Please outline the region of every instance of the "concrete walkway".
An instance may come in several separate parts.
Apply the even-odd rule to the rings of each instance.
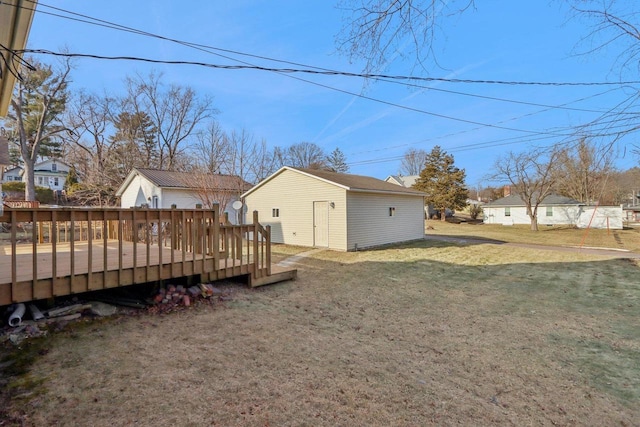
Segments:
[[[289,257],[283,260],[276,264],[277,266],[282,267],[290,267],[294,265],[304,258],[312,254],[322,251],[327,249],[320,248],[316,248],[311,250],[300,253]]]
[[[488,244],[503,245],[507,246],[540,250],[547,250],[565,252],[570,252],[604,256],[608,256],[613,258],[640,259],[640,253],[636,253],[624,250],[608,248],[586,247],[557,246],[521,243],[512,243],[495,240],[478,238],[464,238],[455,236],[437,235],[425,235],[425,240],[441,241],[459,244]]]

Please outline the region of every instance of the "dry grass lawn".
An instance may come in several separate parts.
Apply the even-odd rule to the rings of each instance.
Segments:
[[[113,321],[72,328],[49,339],[27,378],[32,383],[42,383],[33,394],[14,397],[10,413],[21,414],[26,425],[41,426],[220,426],[477,425],[638,425],[640,418],[640,270],[635,262],[562,252],[540,251],[492,245],[461,245],[429,241],[358,253],[318,252],[300,261],[299,280],[251,290],[232,284],[233,300],[214,306],[203,306],[164,316],[123,317]],[[304,250],[290,247],[276,247],[280,257]]]

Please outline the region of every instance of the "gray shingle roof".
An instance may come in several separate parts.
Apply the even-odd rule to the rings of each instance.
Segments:
[[[193,189],[201,186],[198,181],[199,179],[192,173],[140,168],[136,168],[137,171],[158,187],[166,188],[185,189]],[[244,181],[239,177],[230,175],[215,174],[217,175],[204,175],[207,179],[211,180],[211,186],[220,189],[230,190],[243,192],[251,188],[251,184]]]
[[[425,196],[423,192],[410,188],[408,188],[384,181],[376,178],[365,176],[339,173],[321,170],[317,170],[298,168],[290,168],[303,172],[348,188],[350,191],[367,191],[393,193],[408,194],[419,196]]]
[[[484,205],[486,207],[517,207],[526,206],[526,205],[519,195],[510,195],[496,200]],[[553,194],[551,194],[543,199],[540,204],[541,206],[564,205],[578,205],[585,204],[571,198]]]

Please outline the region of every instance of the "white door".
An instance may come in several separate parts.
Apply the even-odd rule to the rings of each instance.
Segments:
[[[314,246],[319,247],[328,247],[329,234],[328,221],[328,202],[314,202]]]

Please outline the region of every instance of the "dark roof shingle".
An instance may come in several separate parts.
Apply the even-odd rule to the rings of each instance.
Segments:
[[[371,177],[366,176],[338,173],[329,171],[299,168],[291,168],[322,179],[344,186],[353,191],[365,191],[409,194],[419,196],[424,196],[423,192],[414,189],[401,186]]]

